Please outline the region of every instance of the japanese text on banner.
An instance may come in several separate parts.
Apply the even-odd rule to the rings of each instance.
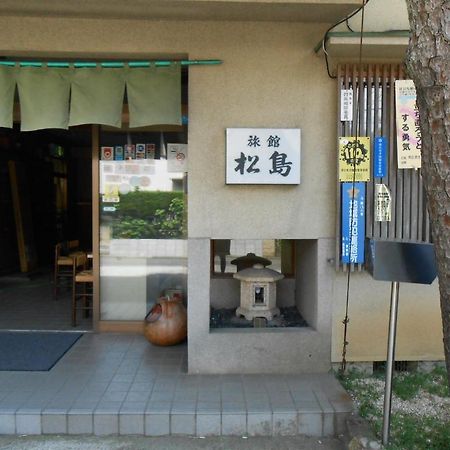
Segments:
[[[410,168],[417,169],[421,167],[421,151],[422,143],[419,119],[419,113],[416,101],[416,92],[414,84],[412,80],[396,80],[395,85],[396,111],[397,143],[397,161],[399,169],[405,169]]]
[[[342,183],[342,201],[341,222],[342,226],[341,235],[341,259],[342,263],[364,263],[365,220],[365,183]]]

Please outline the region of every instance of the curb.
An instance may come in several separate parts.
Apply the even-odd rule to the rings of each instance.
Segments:
[[[382,444],[377,439],[374,433],[366,420],[361,417],[356,413],[352,413],[352,415],[347,419],[346,424],[345,447],[348,450],[379,450],[383,448]]]

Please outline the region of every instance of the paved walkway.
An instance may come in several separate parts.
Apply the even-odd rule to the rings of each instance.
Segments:
[[[150,436],[182,435],[199,436],[274,436],[281,435],[334,436],[343,432],[345,419],[352,409],[352,403],[349,397],[331,374],[289,375],[191,375],[186,373],[187,349],[185,345],[170,347],[155,347],[139,335],[97,334],[87,332],[49,372],[0,372],[0,434],[36,435],[43,434],[145,435]]]
[[[88,436],[0,436],[0,449],[13,450],[31,449],[36,450],[60,450],[64,449],[77,450],[202,450],[344,450],[345,446],[343,442],[336,438],[315,438],[300,436],[252,437],[248,438],[223,436],[202,438],[186,436],[145,437],[141,436],[110,436],[106,437]]]

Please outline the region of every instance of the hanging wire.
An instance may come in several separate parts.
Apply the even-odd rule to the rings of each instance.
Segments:
[[[354,33],[354,31],[351,27],[349,23],[349,19],[347,17],[346,22],[347,29],[349,30],[349,31]]]
[[[325,58],[325,62],[328,75],[330,78],[334,79],[338,78],[336,76],[331,74],[328,58],[329,55],[327,50],[327,46],[328,36],[331,31],[332,30],[341,23],[346,22],[349,29],[353,31],[348,25],[348,20],[357,14],[364,9],[365,5],[370,1],[368,0],[362,0],[362,6],[361,6],[350,14],[344,18],[337,22],[329,28],[328,28],[323,37],[322,42],[322,48],[324,52]],[[361,38],[362,41],[362,35]]]
[[[361,80],[362,78],[362,57],[363,41],[364,19],[365,6],[368,0],[362,0],[363,3],[359,10],[361,10],[360,40],[359,49],[359,57],[358,90],[356,110],[356,128],[353,151],[356,151],[356,145],[360,136],[360,113],[361,115],[360,106],[361,97],[363,94],[363,88]],[[347,351],[347,347],[349,343],[347,339],[349,318],[350,283],[351,275],[351,271],[349,267],[347,274],[346,296],[345,315],[343,322],[344,326],[344,330],[342,354],[342,360],[340,370],[341,375],[345,374],[347,363],[346,357]],[[356,162],[354,157],[353,160],[352,189],[352,196],[353,200],[351,208],[351,212],[350,223],[353,223],[354,213],[355,180],[356,176]],[[350,233],[350,250],[352,247],[353,234]]]

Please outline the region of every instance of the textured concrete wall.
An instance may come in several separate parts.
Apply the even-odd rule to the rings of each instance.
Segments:
[[[406,0],[378,0],[374,1],[369,1],[365,7],[364,20],[364,31],[376,31],[378,32],[394,30],[409,30],[409,24],[406,4]],[[356,31],[360,29],[361,23],[361,13],[359,13],[349,20],[350,27]],[[348,31],[345,23],[335,28],[335,31]]]
[[[324,372],[330,370],[331,326],[331,309],[329,305],[321,309],[323,316],[318,321],[321,325],[321,331],[310,328],[270,329],[243,329],[209,330],[209,294],[210,286],[209,267],[210,243],[208,239],[189,239],[188,249],[189,253],[188,268],[189,272],[188,285],[189,296],[188,315],[189,319],[188,336],[189,347],[188,356],[189,373],[293,373]],[[325,296],[320,301],[325,301]]]
[[[317,313],[318,306],[317,301],[318,281],[317,276],[317,240],[303,240],[296,242],[296,305],[302,316],[312,328],[317,328]]]
[[[330,149],[335,147],[334,129],[335,102],[328,102],[335,94],[335,84],[326,74],[322,61],[312,50],[326,28],[325,24],[247,23],[158,22],[78,19],[20,18],[0,18],[0,54],[29,55],[111,57],[141,58],[156,55],[174,56],[187,55],[191,58],[215,58],[223,60],[223,65],[215,67],[193,67],[189,73],[189,156],[190,160],[189,199],[189,233],[191,237],[236,238],[310,238],[333,235],[334,189],[335,158]],[[302,129],[302,184],[297,186],[225,186],[225,131],[226,127],[281,127]],[[311,204],[322,205],[311,209]],[[319,166],[321,177],[316,176]],[[255,217],[267,218],[256,221]]]
[[[312,366],[325,371],[330,359],[330,339],[323,330],[331,331],[331,313],[333,309],[333,360],[339,359],[340,334],[344,297],[345,275],[336,273],[326,260],[334,256],[336,153],[336,83],[327,77],[323,60],[312,51],[327,28],[327,24],[227,22],[165,22],[14,17],[0,17],[0,54],[19,57],[102,58],[141,59],[163,57],[216,58],[224,60],[222,65],[211,67],[192,67],[189,71],[189,312],[189,364],[193,371],[227,370],[272,371],[309,370]],[[311,306],[310,314],[316,316],[315,329],[267,334],[247,333],[245,340],[242,333],[209,333],[210,279],[209,242],[210,238],[297,239],[319,240],[317,251],[317,286],[308,288],[305,292],[317,292],[317,307]],[[297,127],[302,129],[302,183],[297,186],[225,186],[225,131],[226,127]],[[442,358],[437,287],[402,287],[400,302],[398,357],[402,359]],[[354,274],[351,314],[349,359],[383,359],[389,290],[365,275]],[[266,343],[277,363],[267,358],[261,349]],[[301,302],[309,295],[296,293]]]
[[[352,273],[350,279],[348,340],[347,360],[352,361],[369,361],[386,360],[391,284],[387,282],[375,281],[367,273]],[[442,328],[439,301],[438,284],[436,280],[431,286],[406,283],[400,283],[397,335],[395,360],[438,360],[443,358]],[[332,360],[338,362],[341,358],[343,335],[343,328],[342,321],[345,316],[345,308],[347,280],[347,274],[337,274],[335,286],[335,299],[333,305],[333,337]]]

